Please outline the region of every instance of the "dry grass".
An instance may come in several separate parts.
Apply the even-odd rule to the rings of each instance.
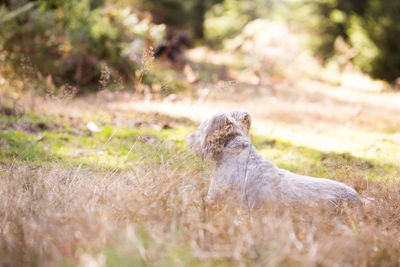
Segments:
[[[133,148],[132,153],[141,157],[130,159],[133,164],[116,172],[100,167],[69,167],[58,162],[44,166],[32,166],[33,162],[0,163],[0,266],[68,266],[72,265],[91,266],[250,266],[400,266],[400,188],[398,172],[375,165],[368,165],[366,160],[358,159],[360,164],[352,165],[338,156],[326,154],[327,160],[318,159],[320,154],[307,149],[296,151],[294,146],[286,144],[273,147],[267,146],[267,155],[280,163],[290,163],[290,159],[273,153],[281,152],[287,156],[299,156],[304,162],[295,157],[296,170],[308,175],[324,164],[335,164],[327,169],[330,178],[338,179],[356,188],[362,196],[375,198],[364,210],[358,211],[346,207],[334,213],[325,210],[302,208],[265,207],[261,210],[249,212],[233,202],[221,203],[214,207],[206,206],[203,200],[208,188],[210,166],[197,159],[186,149],[170,144],[168,140],[153,138],[157,144],[143,143]],[[132,111],[111,115],[116,109],[111,108],[100,113],[83,98],[70,103],[67,110],[62,105],[52,106],[48,103],[41,108],[49,110],[45,114],[57,112],[79,118],[86,116],[106,117],[105,121],[116,125],[132,123],[132,118],[124,118],[128,114],[137,117]],[[104,145],[118,147],[118,142],[130,142],[128,148],[136,142],[134,137],[129,134],[121,136],[115,144],[111,141]],[[381,167],[377,179],[367,182],[362,174],[370,174]],[[258,136],[254,140],[259,146],[268,141]],[[119,160],[127,158],[119,151],[113,151]],[[70,134],[65,147],[74,140],[74,134]],[[386,180],[382,177],[390,173],[394,176]],[[386,151],[385,157],[396,157]],[[100,139],[101,133],[90,138]],[[58,131],[56,125],[50,131]],[[83,148],[92,148],[87,144]]]
[[[181,153],[160,164],[145,164],[127,172],[98,172],[87,169],[68,170],[57,167],[42,167],[2,165],[0,175],[0,266],[48,266],[70,264],[118,266],[163,265],[167,266],[216,265],[235,265],[274,266],[278,265],[315,266],[365,266],[369,265],[395,266],[400,264],[400,219],[398,211],[400,207],[399,185],[390,182],[372,183],[368,184],[368,196],[376,199],[361,212],[345,208],[335,214],[322,210],[296,209],[281,209],[277,207],[266,207],[262,210],[249,213],[232,203],[215,207],[206,207],[202,200],[207,190],[208,181],[204,179],[209,173],[208,169],[185,153]],[[176,162],[191,162],[182,169]]]
[[[116,172],[105,170],[104,166],[73,167],[60,161],[34,167],[34,161],[11,163],[0,163],[0,266],[67,266],[71,265],[94,266],[229,266],[233,265],[244,266],[400,266],[400,187],[398,176],[397,164],[386,167],[366,162],[365,157],[357,160],[360,164],[353,165],[336,155],[322,154],[305,148],[298,151],[291,144],[272,145],[275,141],[257,136],[259,148],[279,164],[295,162],[294,170],[307,174],[318,172],[318,167],[325,164],[330,178],[338,179],[356,188],[362,196],[375,198],[362,212],[346,208],[333,213],[325,210],[302,208],[293,209],[277,207],[266,207],[261,210],[251,212],[230,202],[213,207],[206,206],[203,200],[208,188],[209,166],[199,161],[187,150],[176,145],[170,147],[167,140],[150,135],[150,139],[160,144],[153,144],[144,142],[133,148],[132,153],[140,156],[131,158],[132,164]],[[138,102],[127,102],[125,106],[117,102],[112,102],[108,105],[101,98],[97,102],[90,98],[80,98],[67,105],[48,102],[35,109],[43,115],[60,114],[77,120],[75,129],[85,125],[85,120],[99,119],[100,123],[136,127],[134,121],[137,117],[131,108],[124,108]],[[116,158],[116,168],[125,157],[121,153],[122,143],[129,148],[136,142],[132,131],[126,131],[114,142],[110,141],[103,146],[113,146],[120,151],[110,150]],[[57,135],[57,131],[66,131],[65,127],[59,127],[50,120],[45,124],[50,125],[45,139],[36,144],[47,147]],[[377,160],[396,162],[395,144],[388,144],[393,150],[383,150],[373,157]],[[82,133],[74,129],[60,145],[66,148]],[[306,147],[310,147],[323,132],[305,132],[312,137]],[[356,138],[360,139],[368,131],[355,123]],[[101,140],[102,132],[82,139],[88,141]],[[368,133],[375,138],[389,138],[395,134]],[[290,128],[290,141],[302,134]],[[178,134],[179,125],[188,125],[177,121],[177,128],[169,130],[173,136]],[[284,101],[283,97],[277,104],[265,108],[264,112],[271,111]],[[3,148],[12,147],[12,141],[0,141]],[[254,110],[255,117],[261,120],[265,113]],[[377,179],[367,182],[363,174],[370,174]],[[184,105],[165,103],[171,110]],[[42,133],[28,133],[34,141]],[[339,149],[349,139],[340,137]],[[85,144],[77,143],[87,150],[96,148]],[[328,123],[330,115],[322,116],[320,120]],[[340,118],[333,123],[342,124],[346,119]],[[97,106],[107,106],[103,111],[98,112]],[[283,128],[276,135],[283,138]],[[28,142],[22,142],[18,149],[22,149]],[[282,110],[281,117],[290,122]],[[32,158],[42,155],[33,151]],[[382,178],[392,173],[391,180]],[[200,111],[192,105],[192,112]],[[212,107],[202,115],[214,111]],[[190,112],[179,112],[190,117]],[[202,112],[208,106],[201,104]],[[147,111],[156,105],[145,107]],[[345,112],[339,107],[340,115]],[[227,103],[231,108],[234,103]]]

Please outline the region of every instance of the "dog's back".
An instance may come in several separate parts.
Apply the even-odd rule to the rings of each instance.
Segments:
[[[221,157],[217,162],[216,169],[213,175],[214,182],[213,187],[222,186],[225,188],[231,188],[239,189],[248,203],[252,205],[255,203],[276,201],[289,203],[308,202],[322,202],[334,205],[338,204],[343,201],[356,205],[361,204],[360,198],[356,191],[350,187],[342,183],[336,181],[323,178],[318,178],[301,175],[279,168],[271,162],[263,158],[252,144],[249,138],[244,136],[238,136],[231,139],[226,145],[222,151]]]
[[[336,205],[343,201],[347,202],[353,205],[357,205],[361,204],[361,200],[357,192],[352,188],[340,182],[323,178],[318,178],[296,174],[283,169],[278,169],[281,177],[280,182],[280,190],[283,199],[302,200],[310,202],[321,201]]]

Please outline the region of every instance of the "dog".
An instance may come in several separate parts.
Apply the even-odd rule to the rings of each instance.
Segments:
[[[214,202],[232,192],[238,193],[242,201],[251,207],[257,207],[264,203],[272,204],[277,203],[285,205],[304,203],[319,204],[324,203],[336,206],[344,202],[357,207],[362,203],[359,194],[352,188],[340,182],[323,178],[318,178],[296,174],[278,167],[261,156],[253,145],[249,137],[251,118],[248,112],[240,111],[234,111],[227,114],[219,113],[204,121],[200,124],[196,131],[189,134],[187,140],[187,144],[194,154],[204,159],[209,159],[217,164],[212,176],[206,200],[210,202]]]

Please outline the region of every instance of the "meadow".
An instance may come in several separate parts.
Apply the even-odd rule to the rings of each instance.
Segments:
[[[257,108],[216,96],[206,103],[191,102],[184,98],[178,102],[154,101],[146,105],[135,95],[127,93],[116,93],[112,101],[100,94],[79,97],[66,101],[37,98],[35,107],[28,109],[2,109],[0,117],[1,214],[0,261],[3,266],[270,266],[397,266],[400,261],[399,172],[397,135],[391,131],[396,120],[380,121],[381,127],[375,128],[374,117],[367,113],[359,115],[347,128],[334,131],[340,136],[332,137],[332,128],[343,119],[339,115],[346,111],[353,103],[337,108],[337,120],[325,118],[322,112],[308,123],[294,119],[287,113],[276,114],[287,98],[282,97],[261,111]],[[234,203],[220,203],[209,207],[204,201],[213,165],[195,157],[185,145],[186,134],[195,129],[201,118],[192,114],[201,114],[195,109],[208,106],[205,110],[229,109],[235,105],[248,110],[254,115],[252,141],[263,156],[282,167],[299,173],[338,180],[354,187],[362,197],[372,199],[362,211],[346,207],[335,212],[322,209],[293,209],[270,206],[257,211],[249,211]],[[303,97],[295,113],[299,117],[309,104]],[[94,123],[99,129],[88,130],[88,122]],[[178,114],[172,114],[171,106],[175,106]],[[391,108],[383,101],[382,110]],[[286,97],[290,91],[281,91]]]

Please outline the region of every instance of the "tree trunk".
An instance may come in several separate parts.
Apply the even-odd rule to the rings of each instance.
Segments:
[[[204,36],[204,22],[206,10],[206,0],[197,0],[197,2],[194,7],[195,20],[194,23],[194,33],[196,38],[203,38]]]

